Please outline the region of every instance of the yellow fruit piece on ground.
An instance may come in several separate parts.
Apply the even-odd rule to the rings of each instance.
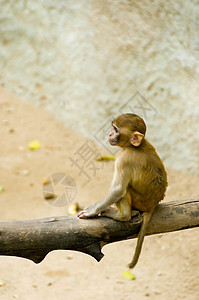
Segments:
[[[129,271],[123,271],[122,274],[123,277],[127,279],[134,280],[136,279],[134,274],[133,274]]]
[[[95,160],[98,161],[106,161],[115,160],[115,157],[111,156],[103,156],[99,157]]]
[[[30,144],[28,145],[30,150],[35,150],[41,148],[41,145],[39,141],[38,140],[34,140],[28,143]]]

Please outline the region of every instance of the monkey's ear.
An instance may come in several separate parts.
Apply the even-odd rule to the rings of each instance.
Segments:
[[[131,137],[130,141],[132,145],[137,147],[138,146],[141,144],[142,140],[144,137],[144,135],[139,132],[137,132],[137,131],[133,133]]]

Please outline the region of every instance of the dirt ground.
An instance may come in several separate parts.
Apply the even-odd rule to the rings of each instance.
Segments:
[[[35,264],[31,261],[21,258],[0,256],[0,300],[17,299],[23,300],[58,299],[120,299],[173,299],[187,299],[194,300],[199,299],[199,228],[149,237],[146,238],[140,260],[133,272],[136,278],[135,280],[129,280],[122,277],[122,272],[132,257],[137,240],[124,241],[105,246],[102,251],[106,255],[99,264],[91,257],[81,253],[69,251],[53,251],[39,264]],[[1,114],[0,133],[0,186],[4,187],[0,195],[0,220],[16,220],[40,218],[58,215],[66,215],[68,206],[56,207],[44,200],[42,190],[42,181],[52,174],[61,172],[70,175],[75,181],[77,185],[77,192],[75,200],[80,203],[83,207],[94,201],[99,200],[106,194],[112,177],[114,162],[98,163],[96,173],[88,168],[88,174],[81,173],[76,165],[72,165],[71,158],[75,158],[79,149],[85,144],[86,140],[77,134],[72,132],[41,108],[36,107],[30,103],[23,102],[1,88],[0,93],[0,110]],[[199,196],[199,178],[174,171],[168,170],[169,185],[165,201],[168,201]],[[29,142],[36,139],[41,142],[41,148],[31,152],[28,146]],[[106,154],[105,150],[90,142],[93,150]],[[88,184],[86,182],[90,175]]]

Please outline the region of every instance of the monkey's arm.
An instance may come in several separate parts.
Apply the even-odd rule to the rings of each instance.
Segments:
[[[118,202],[119,200],[125,196],[128,184],[129,184],[130,177],[126,174],[125,173],[125,169],[123,169],[123,172],[117,172],[117,169],[116,169],[113,180],[112,185],[110,190],[107,194],[102,202],[96,202],[85,209],[78,214],[79,219],[80,218],[85,218],[97,216],[100,213],[106,209],[111,205]]]
[[[85,218],[92,217],[96,216],[107,208],[111,205],[117,202],[122,198],[125,193],[120,185],[116,187],[112,187],[111,189],[102,202],[96,202],[91,205],[79,213],[78,212],[78,217],[81,218]]]

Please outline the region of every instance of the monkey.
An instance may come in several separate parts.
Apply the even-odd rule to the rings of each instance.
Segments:
[[[167,174],[164,166],[154,147],[149,142],[145,137],[146,131],[146,125],[143,119],[138,115],[131,113],[127,113],[120,115],[112,121],[112,130],[109,134],[108,139],[111,146],[119,146],[121,149],[118,156],[115,161],[115,171],[114,173],[111,187],[105,198],[102,202],[97,202],[89,206],[89,207],[78,213],[78,218],[88,218],[98,216],[105,216],[120,221],[128,221],[131,219],[134,210],[140,211],[143,217],[143,221],[138,235],[137,244],[133,259],[128,266],[132,268],[137,264],[148,225],[150,221],[155,208],[158,204],[164,198],[167,185]]]

